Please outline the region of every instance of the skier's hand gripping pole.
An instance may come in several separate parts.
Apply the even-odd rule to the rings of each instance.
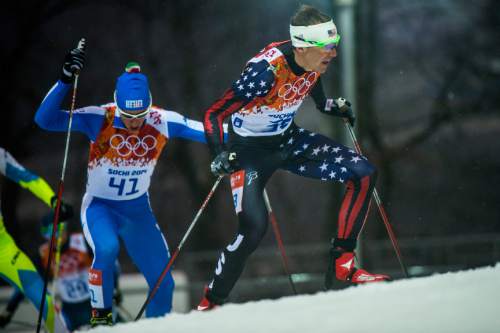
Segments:
[[[406,266],[403,261],[402,256],[398,242],[385,210],[383,206],[377,190],[378,189],[374,188],[373,193],[373,197],[377,205],[379,212],[389,236],[390,239],[397,256],[400,265],[404,275],[407,279],[409,276]],[[348,120],[344,118],[344,122],[353,143],[355,147],[356,152],[361,155],[362,153],[361,148],[356,137],[354,130]]]
[[[85,39],[81,38],[76,49],[71,50],[70,53],[66,56],[63,68],[63,76],[66,74],[66,80],[68,79],[73,80],[73,87],[71,105],[69,113],[69,119],[67,131],[64,155],[61,175],[58,187],[52,230],[51,241],[50,239],[49,250],[47,265],[44,274],[44,284],[40,306],[36,333],[40,332],[43,315],[48,283],[49,273],[52,266],[52,260],[54,245],[56,241],[55,238],[61,206],[61,201],[64,185],[64,179],[66,168],[72,123],[72,118],[75,107],[79,73],[83,67],[85,51]],[[64,82],[63,77],[60,78]]]

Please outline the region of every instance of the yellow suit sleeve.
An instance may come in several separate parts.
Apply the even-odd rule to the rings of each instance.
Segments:
[[[22,187],[27,189],[50,207],[51,205],[51,199],[55,193],[45,180],[37,175],[26,169],[14,159],[10,153],[4,149],[0,147],[0,172],[13,181],[17,183]]]

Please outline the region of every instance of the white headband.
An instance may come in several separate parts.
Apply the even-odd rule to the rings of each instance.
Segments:
[[[313,42],[325,42],[331,40],[333,41],[337,36],[337,30],[335,25],[331,19],[330,21],[318,24],[306,26],[296,26],[290,25],[290,34],[293,47],[312,47],[316,46]]]

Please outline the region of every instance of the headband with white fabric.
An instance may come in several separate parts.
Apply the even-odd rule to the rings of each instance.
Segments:
[[[293,47],[323,47],[330,44],[334,44],[337,45],[340,39],[340,35],[337,33],[337,29],[335,25],[331,19],[330,21],[318,24],[306,26],[296,26],[290,25],[290,34]]]

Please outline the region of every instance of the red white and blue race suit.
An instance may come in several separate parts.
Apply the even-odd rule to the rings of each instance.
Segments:
[[[83,132],[90,140],[90,148],[86,192],[83,198],[81,210],[81,220],[85,236],[94,253],[94,259],[89,274],[89,284],[92,308],[105,309],[112,307],[114,264],[119,251],[119,237],[122,239],[129,254],[138,268],[144,275],[150,288],[154,286],[170,256],[167,244],[150,207],[148,192],[152,173],[164,147],[170,139],[178,137],[205,143],[203,127],[201,123],[186,118],[175,112],[153,107],[138,134],[130,134],[121,120],[114,103],[101,106],[92,106],[76,109],[73,115],[72,131]],[[61,104],[71,85],[58,81],[49,92],[36,113],[35,120],[40,127],[53,131],[67,131],[69,112],[61,110]],[[168,273],[146,310],[146,317],[160,316],[171,311],[174,282],[172,276]]]
[[[213,303],[221,303],[227,297],[242,272],[246,259],[256,248],[267,230],[268,220],[263,191],[268,180],[277,169],[283,169],[298,175],[328,181],[334,181],[346,184],[347,188],[338,218],[338,229],[335,242],[346,250],[352,251],[356,244],[356,240],[364,222],[376,177],[376,170],[368,160],[351,149],[324,136],[299,127],[293,121],[299,108],[307,96],[312,96],[318,110],[325,113],[326,98],[321,84],[320,73],[313,71],[305,71],[295,61],[290,41],[270,44],[248,62],[239,78],[205,113],[204,124],[208,142],[214,156],[224,150],[235,152],[241,169],[231,175],[232,194],[239,223],[238,231],[233,240],[222,252],[206,297]],[[228,145],[224,147],[222,126],[224,119],[231,116]]]

